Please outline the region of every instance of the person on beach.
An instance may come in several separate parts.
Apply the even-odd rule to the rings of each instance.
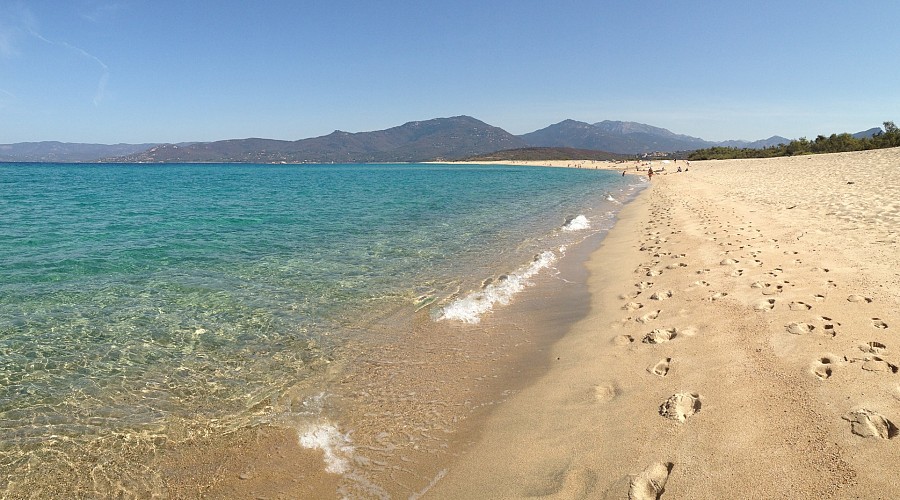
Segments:
[[[622,174],[623,178],[626,174],[626,170],[623,170]]]
[[[648,180],[652,180],[652,177],[654,173],[652,167],[652,166],[648,168]]]

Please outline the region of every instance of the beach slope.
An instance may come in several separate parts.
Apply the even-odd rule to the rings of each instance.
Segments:
[[[774,159],[692,162],[689,172],[655,175],[651,186],[621,212],[620,220],[588,263],[592,311],[555,345],[551,371],[496,410],[475,442],[448,469],[426,498],[857,498],[900,498],[900,485],[893,472],[900,457],[900,338],[894,330],[900,328],[900,183],[893,180],[900,167],[900,149],[874,151]]]

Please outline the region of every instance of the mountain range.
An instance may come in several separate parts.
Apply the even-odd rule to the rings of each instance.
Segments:
[[[717,146],[761,148],[791,142],[787,138],[776,136],[754,142],[738,141],[713,142],[685,135],[676,134],[666,129],[634,122],[610,121],[608,120],[592,124],[571,120],[565,120],[561,122],[521,136],[528,144],[552,147],[567,147],[598,150],[620,153],[640,154],[658,151],[665,152],[687,151]]]
[[[29,142],[10,144],[0,144],[0,161],[5,162],[95,162],[104,158],[122,156],[132,154],[146,150],[156,144],[117,144],[113,145],[74,143],[65,143],[53,141]]]
[[[411,122],[385,130],[353,133],[338,130],[324,136],[292,141],[256,138],[173,144],[118,144],[114,145],[43,142],[0,144],[0,162],[106,162],[157,163],[193,162],[294,163],[331,163],[408,162],[462,159],[504,151],[528,148],[553,148],[559,151],[587,150],[624,155],[637,155],[645,153],[687,151],[716,146],[759,148],[790,142],[787,138],[776,136],[754,142],[742,141],[713,142],[640,123],[608,120],[595,123],[566,120],[536,131],[518,136],[467,115]]]

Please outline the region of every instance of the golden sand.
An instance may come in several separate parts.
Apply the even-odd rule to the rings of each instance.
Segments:
[[[421,321],[401,343],[395,335],[341,376],[345,414],[366,475],[355,477],[327,472],[321,451],[300,448],[296,428],[253,428],[163,460],[169,496],[224,498],[632,498],[900,498],[897,476],[900,412],[900,250],[900,183],[893,179],[900,166],[900,149],[865,152],[776,159],[692,162],[688,173],[677,173],[673,162],[620,215],[617,223],[587,262],[587,279],[580,256],[560,263],[559,278],[534,287],[508,306],[487,316],[477,329]],[[561,162],[554,166],[624,170],[638,174],[633,163]]]
[[[476,444],[449,466],[446,475],[425,494],[431,498],[900,498],[900,484],[895,473],[900,453],[900,337],[894,330],[900,328],[900,180],[900,149],[772,159],[692,162],[690,172],[655,175],[651,186],[621,212],[619,222],[589,261],[591,312],[554,346],[552,369],[537,382],[501,405],[488,419]]]

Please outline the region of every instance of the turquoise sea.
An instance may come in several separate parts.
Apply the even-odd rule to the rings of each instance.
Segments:
[[[226,429],[249,424],[263,405],[300,386],[312,394],[326,393],[330,388],[308,386],[319,365],[339,360],[342,345],[366,334],[366,325],[378,317],[420,315],[430,322],[455,321],[473,324],[515,298],[515,294],[564,255],[566,246],[610,227],[618,208],[643,184],[641,179],[605,170],[471,165],[128,165],[0,164],[0,490],[22,492],[51,475],[79,468],[78,458],[120,453],[128,439],[173,439],[213,425]],[[89,491],[96,471],[72,477]]]

